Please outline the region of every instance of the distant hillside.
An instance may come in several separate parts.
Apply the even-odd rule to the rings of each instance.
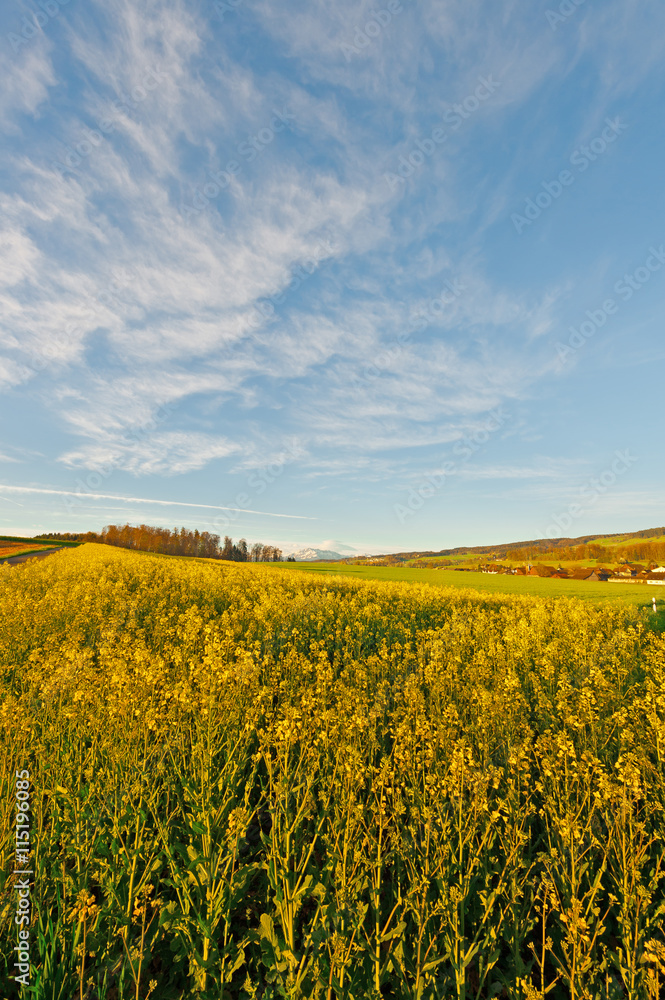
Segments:
[[[647,540],[661,540],[665,538],[665,526],[622,534],[599,534],[582,536],[575,538],[565,537],[550,539],[538,539],[489,545],[460,547],[438,550],[404,552],[373,556],[372,559],[384,559],[400,562],[405,562],[415,559],[428,559],[446,557],[484,557],[506,558],[517,550],[536,554],[597,544],[613,549],[620,548],[633,542],[638,543]]]

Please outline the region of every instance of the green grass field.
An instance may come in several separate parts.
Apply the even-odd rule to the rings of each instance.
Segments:
[[[541,597],[572,597],[599,603],[610,601],[619,601],[645,608],[651,607],[653,596],[665,610],[665,588],[636,584],[587,583],[582,581],[554,580],[543,578],[485,574],[477,572],[458,572],[454,570],[434,570],[396,567],[360,566],[332,563],[283,563],[274,565],[286,569],[335,575],[351,576],[355,578],[420,583],[440,586],[464,588],[495,593],[531,595]]]
[[[603,546],[624,545],[628,545],[632,543],[636,544],[640,544],[640,542],[661,542],[665,541],[665,535],[655,535],[642,539],[634,539],[628,538],[624,535],[619,535],[609,538],[595,540],[591,543]]]

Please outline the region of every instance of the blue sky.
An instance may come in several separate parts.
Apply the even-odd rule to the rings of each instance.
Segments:
[[[3,438],[0,444],[0,528],[4,534],[93,529],[117,522],[181,525],[279,545],[286,551],[310,545],[351,552],[427,549],[549,536],[630,530],[663,524],[663,306],[665,295],[664,83],[665,7],[656,0],[564,0],[559,4],[483,0],[346,2],[251,0],[179,3],[174,0],[5,3],[0,24],[3,95],[0,376]]]

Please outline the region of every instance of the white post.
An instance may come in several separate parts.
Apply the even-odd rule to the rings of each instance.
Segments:
[[[652,599],[653,608],[653,612],[657,614],[657,610],[656,599],[654,596]]]

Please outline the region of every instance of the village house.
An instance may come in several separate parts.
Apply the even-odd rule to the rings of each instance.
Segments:
[[[544,578],[550,578],[554,576],[556,572],[554,567],[542,564],[538,564],[530,568],[528,575]]]
[[[488,563],[477,567],[480,572],[491,575],[504,575],[527,576],[551,579],[589,582],[638,583],[665,584],[665,567],[657,567],[649,571],[643,565],[623,563],[614,570],[603,567],[579,567],[568,569],[559,564],[556,568],[550,565],[540,564],[514,567],[506,566],[496,563]]]
[[[647,573],[646,568],[638,564],[631,564],[625,563],[617,567],[609,579],[609,582],[622,583],[635,583],[642,582],[646,579]]]

